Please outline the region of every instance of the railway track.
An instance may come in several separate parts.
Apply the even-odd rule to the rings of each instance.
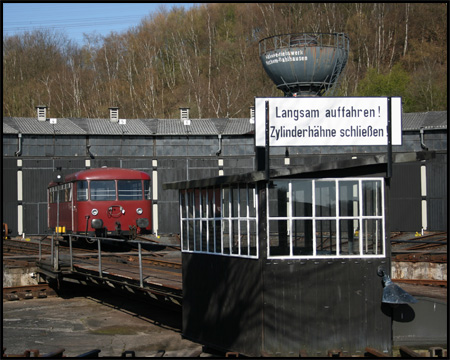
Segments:
[[[392,261],[413,262],[445,263],[447,263],[447,232],[440,232],[438,233],[432,233],[421,236],[417,236],[418,234],[413,234],[396,233],[391,236],[391,247]]]
[[[49,296],[56,296],[55,291],[46,283],[41,284],[31,285],[8,287],[3,287],[3,301],[26,300],[36,298],[46,298]]]

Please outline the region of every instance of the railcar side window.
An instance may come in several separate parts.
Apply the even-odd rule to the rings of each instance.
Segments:
[[[72,201],[72,183],[69,183],[64,185],[64,200],[65,202],[69,202]]]
[[[118,196],[119,200],[142,200],[143,196],[142,187],[142,181],[140,180],[119,180],[118,183]]]
[[[62,184],[57,186],[49,188],[49,202],[52,203],[58,203],[68,202],[72,201],[72,184]]]
[[[50,188],[49,189],[49,203],[56,203],[56,196],[57,198],[56,193],[57,189],[56,187],[52,187]]]
[[[91,197],[90,197],[92,201],[110,201],[116,199],[116,195],[115,180],[94,180],[90,182],[90,193]]]
[[[150,180],[144,180],[144,199],[147,200],[151,200],[151,184]]]
[[[88,183],[86,180],[82,180],[77,182],[77,201],[87,201],[88,199]]]
[[[270,183],[268,195],[268,258],[348,257],[383,257],[385,252],[384,241],[384,204],[383,179],[377,178],[358,178],[360,179],[277,180]]]

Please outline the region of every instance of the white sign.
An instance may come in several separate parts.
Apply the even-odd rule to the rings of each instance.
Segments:
[[[265,105],[269,101],[269,146],[375,146],[388,144],[388,97],[279,97],[277,98],[255,98],[255,146],[265,147],[266,112]],[[401,145],[402,141],[401,116],[401,97],[391,97],[391,129],[392,145]]]

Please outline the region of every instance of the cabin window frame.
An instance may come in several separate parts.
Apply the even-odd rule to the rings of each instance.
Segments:
[[[179,190],[181,242],[182,252],[238,257],[255,259],[259,258],[258,219],[258,196],[255,184],[235,184],[219,186]]]
[[[351,178],[293,179],[279,179],[270,181],[266,188],[267,194],[267,258],[272,259],[292,259],[347,258],[353,259],[362,258],[386,258],[385,207],[384,177],[353,177]],[[301,182],[310,183],[310,193],[312,202],[309,207],[310,213],[297,216],[293,216],[294,206],[293,184]],[[341,193],[341,185],[357,184],[357,189],[353,188],[352,195]],[[341,200],[349,202],[357,202],[357,208],[353,204],[348,211],[354,213],[348,214],[343,210]],[[294,245],[294,242],[303,239],[305,253],[301,254]],[[319,250],[319,236],[322,241],[328,242],[329,251]],[[270,187],[274,184],[287,185],[287,191],[281,189],[276,192]],[[274,204],[286,204],[286,210],[283,205],[278,205],[283,215],[274,216]],[[303,225],[303,232],[297,232],[294,226]],[[351,232],[345,230],[345,224],[352,224]],[[324,185],[328,184],[334,184],[332,192]],[[366,187],[370,184],[377,184],[372,191]],[[369,223],[371,230],[375,227],[376,231],[369,231]],[[277,233],[270,231],[277,228]]]

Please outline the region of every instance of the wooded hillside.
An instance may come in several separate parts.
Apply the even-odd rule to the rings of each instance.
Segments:
[[[161,8],[158,12],[144,18],[139,25],[122,34],[112,33],[104,38],[86,34],[83,47],[76,45],[62,33],[38,30],[18,36],[3,36],[3,116],[35,116],[35,105],[48,105],[50,117],[78,117],[107,118],[109,106],[119,106],[122,118],[178,118],[180,107],[191,107],[191,118],[248,117],[255,96],[283,96],[263,70],[259,56],[258,44],[261,39],[278,34],[312,32],[344,32],[350,37],[350,56],[335,96],[403,96],[404,112],[438,111],[447,109],[447,3],[441,3],[220,3],[198,4],[187,11],[182,5],[170,10]]]

